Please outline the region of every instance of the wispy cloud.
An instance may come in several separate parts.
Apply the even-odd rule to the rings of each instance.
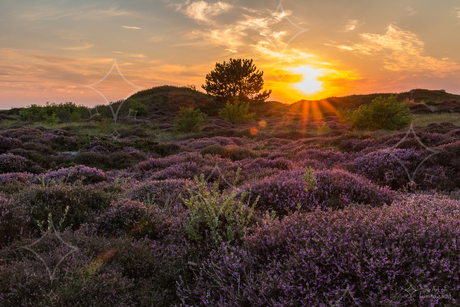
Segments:
[[[88,43],[83,46],[70,47],[62,48],[62,50],[83,50],[91,48],[95,45],[93,44],[88,44]]]
[[[122,26],[123,28],[130,29],[134,29],[138,30],[142,28],[138,27],[132,26]]]
[[[417,14],[417,12],[413,7],[409,6],[408,6],[404,9],[410,14],[408,15],[413,16]]]
[[[384,62],[384,68],[393,71],[409,71],[416,72],[431,71],[435,76],[443,77],[447,73],[455,71],[460,69],[460,65],[454,62],[443,60],[439,60],[432,57],[423,55],[424,51],[424,42],[419,39],[417,35],[409,31],[405,31],[394,25],[390,24],[387,29],[386,33],[382,35],[380,34],[364,33],[360,35],[364,42],[355,44],[350,46],[342,45],[335,46],[343,50],[357,51],[367,55],[374,55],[383,56]]]
[[[225,2],[210,3],[203,1],[199,1],[188,4],[188,0],[185,5],[180,5],[177,10],[183,11],[187,16],[198,21],[209,23],[213,23],[214,22],[209,18],[218,15],[229,10],[232,6]],[[181,7],[184,6],[184,9]]]
[[[120,54],[122,54],[129,57],[138,58],[146,58],[146,55],[142,54],[125,53],[125,52],[118,51],[114,51],[113,53]]]
[[[95,19],[111,17],[115,17],[133,15],[133,13],[125,10],[119,9],[115,5],[107,9],[96,9],[94,5],[87,6],[72,9],[64,8],[60,9],[55,7],[45,6],[34,7],[34,8],[27,11],[15,14],[16,17],[23,20],[33,21],[34,20],[54,20],[66,18],[72,18],[76,20],[89,19]]]
[[[360,23],[359,24],[359,20],[349,20],[345,27],[342,31],[343,32],[349,32],[354,30],[358,28],[363,25],[364,25],[364,22]]]

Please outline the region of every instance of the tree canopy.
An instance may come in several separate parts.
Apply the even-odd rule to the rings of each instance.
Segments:
[[[217,63],[213,71],[206,75],[205,84],[201,86],[209,94],[223,98],[237,97],[241,100],[264,101],[268,98],[272,91],[261,91],[264,85],[263,72],[258,70],[254,64],[252,59],[231,59],[228,63],[224,61],[222,64]]]

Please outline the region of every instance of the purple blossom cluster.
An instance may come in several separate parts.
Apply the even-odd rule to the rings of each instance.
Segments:
[[[343,170],[324,170],[313,172],[316,179],[316,188],[308,188],[303,176],[304,170],[283,171],[280,174],[265,178],[263,180],[247,185],[247,189],[251,191],[251,198],[260,197],[257,206],[258,209],[264,212],[274,210],[278,214],[285,215],[287,212],[296,210],[299,205],[301,209],[311,210],[319,206],[322,210],[333,209],[341,209],[353,203],[362,203],[374,206],[378,206],[391,203],[392,199],[392,194],[387,187],[379,187],[373,184],[368,180]]]
[[[12,184],[20,186],[24,185],[28,185],[30,182],[34,177],[34,175],[30,173],[26,172],[20,173],[22,172],[18,173],[12,173],[0,174],[0,184]]]
[[[410,198],[388,206],[377,208],[365,208],[355,207],[333,212],[316,211],[306,214],[298,212],[287,217],[280,221],[267,218],[249,235],[241,246],[229,246],[224,244],[196,269],[197,278],[195,283],[186,285],[178,290],[182,303],[187,306],[199,305],[208,306],[352,306],[358,304],[362,306],[445,306],[458,304],[460,295],[460,269],[457,256],[460,252],[460,215],[442,214],[442,210],[435,211],[419,205],[420,199]],[[439,205],[459,208],[459,203],[445,200]],[[436,200],[426,198],[422,201],[436,204]]]
[[[206,138],[195,140],[187,144],[187,148],[188,147],[195,150],[200,150],[206,147],[213,145],[220,145],[225,147],[226,146],[236,145],[234,141],[231,139],[226,137],[222,137],[218,136],[219,137]]]
[[[12,154],[10,153],[6,153],[8,154],[0,154],[0,173],[21,172],[25,171],[27,167],[31,164],[31,161],[21,156]]]
[[[77,165],[72,167],[64,168],[54,171],[50,171],[45,174],[38,176],[34,178],[33,183],[55,181],[55,182],[62,181],[68,184],[72,184],[76,182],[81,180],[85,184],[102,182],[108,179],[107,175],[102,170],[95,168],[88,167],[83,165]]]
[[[14,138],[9,137],[5,137],[0,135],[0,153],[5,153],[12,149],[18,148],[22,147],[22,143],[21,141]]]

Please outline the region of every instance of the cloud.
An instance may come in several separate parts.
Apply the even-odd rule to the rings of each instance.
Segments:
[[[142,29],[140,27],[130,26],[122,26],[123,28],[130,29],[137,29],[135,30]]]
[[[460,7],[458,6],[457,6],[453,8],[453,13],[455,14],[456,18],[460,18]]]
[[[82,50],[91,48],[95,45],[94,44],[90,44],[86,43],[84,46],[70,47],[62,48],[62,50]]]
[[[406,71],[419,72],[430,71],[439,77],[444,77],[446,73],[449,73],[460,69],[460,65],[454,62],[443,60],[439,60],[429,56],[424,56],[424,42],[419,39],[417,35],[409,31],[405,31],[394,25],[390,24],[387,29],[386,33],[382,35],[378,34],[367,33],[359,34],[364,41],[350,46],[340,45],[335,47],[344,50],[355,51],[372,56],[383,56],[385,69],[393,71]]]
[[[146,55],[142,54],[124,53],[126,52],[117,51],[113,51],[113,53],[120,54],[122,54],[129,57],[140,58],[146,58]]]
[[[198,1],[192,3],[185,8],[185,14],[189,17],[196,20],[211,23],[213,22],[208,17],[219,15],[223,12],[228,11],[231,7],[231,5],[225,2],[219,2],[210,4],[210,3],[203,1]]]
[[[343,32],[349,32],[354,30],[363,25],[364,25],[364,22],[360,24],[358,20],[349,20],[345,27],[342,31]]]
[[[87,6],[77,8],[69,9],[59,9],[55,7],[45,6],[35,7],[29,11],[14,14],[17,18],[29,21],[38,20],[55,20],[65,18],[73,18],[74,20],[89,19],[97,19],[111,17],[115,17],[133,15],[133,13],[128,11],[119,9],[115,5],[107,9],[95,9],[93,5]]]
[[[409,6],[404,9],[408,12],[410,16],[413,16],[417,14],[417,13],[414,9],[413,7]]]

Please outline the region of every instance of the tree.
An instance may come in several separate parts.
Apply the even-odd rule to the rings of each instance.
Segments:
[[[207,93],[223,98],[228,99],[232,97],[237,97],[241,100],[265,101],[271,93],[271,89],[270,91],[259,92],[263,89],[264,82],[262,77],[264,72],[258,70],[254,64],[252,59],[231,59],[227,64],[224,60],[223,64],[217,63],[213,71],[206,75],[205,84],[201,86]]]

